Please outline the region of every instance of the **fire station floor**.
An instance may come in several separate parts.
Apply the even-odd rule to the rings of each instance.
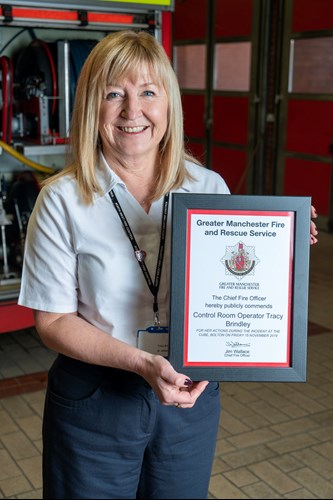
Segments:
[[[333,499],[333,268],[332,264],[333,248],[333,235],[321,231],[319,243],[310,249],[310,275],[307,383],[277,382],[269,383],[223,382],[220,389],[223,408],[208,498],[217,499],[269,498],[292,499]],[[0,498],[42,498],[41,459],[41,427],[45,385],[47,377],[46,372],[55,355],[43,347],[33,329],[23,331],[0,335]]]

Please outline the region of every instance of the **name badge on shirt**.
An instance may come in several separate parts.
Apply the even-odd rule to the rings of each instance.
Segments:
[[[137,347],[143,350],[152,354],[159,355],[166,357],[168,356],[169,340],[169,334],[168,327],[155,326],[151,326],[146,329],[137,331]]]

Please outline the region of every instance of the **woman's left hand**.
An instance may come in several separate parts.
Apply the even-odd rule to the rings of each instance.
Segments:
[[[318,242],[317,236],[318,232],[316,225],[313,220],[311,220],[310,225],[310,245],[312,245]],[[314,206],[311,206],[311,219],[319,217],[317,216],[316,210]]]

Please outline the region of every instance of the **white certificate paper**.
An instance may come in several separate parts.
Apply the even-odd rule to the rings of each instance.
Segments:
[[[294,220],[294,211],[220,210],[203,210],[189,209],[187,217],[186,270],[185,303],[184,366],[235,366],[286,367],[290,365],[290,346],[293,278]]]

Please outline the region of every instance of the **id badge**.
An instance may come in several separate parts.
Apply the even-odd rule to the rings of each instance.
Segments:
[[[137,331],[137,347],[143,350],[152,354],[159,355],[166,357],[168,356],[169,340],[169,331],[168,327],[155,326],[151,326],[146,329]]]

